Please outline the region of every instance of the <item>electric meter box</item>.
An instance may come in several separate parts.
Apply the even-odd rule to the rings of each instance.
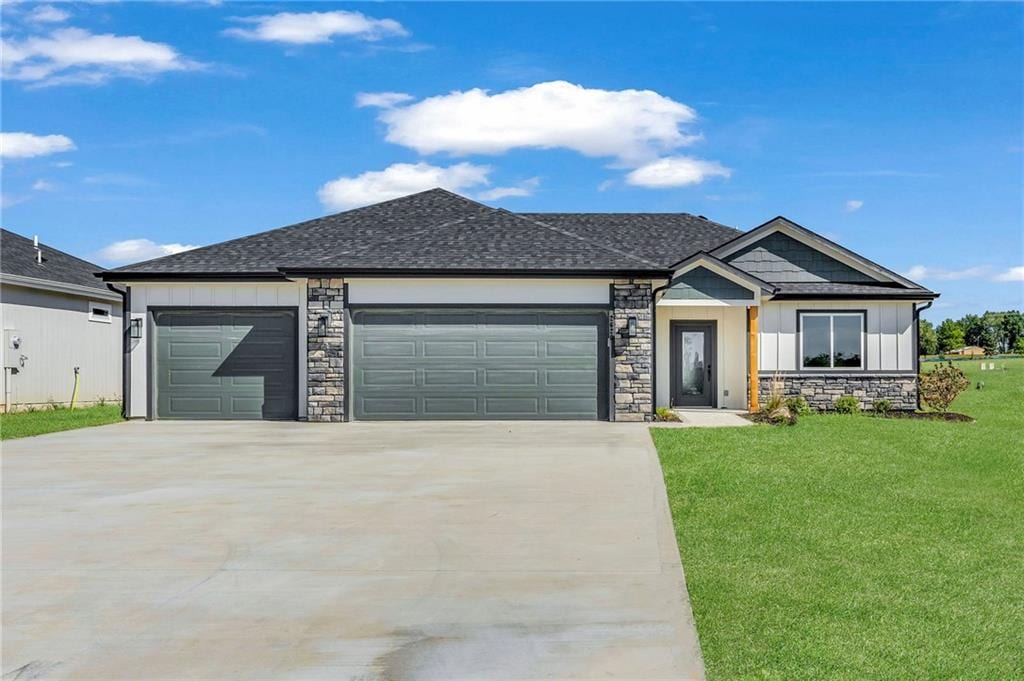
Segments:
[[[3,332],[4,363],[6,367],[16,367],[20,366],[20,356],[24,350],[24,343],[22,334],[19,330],[13,329],[5,329]]]

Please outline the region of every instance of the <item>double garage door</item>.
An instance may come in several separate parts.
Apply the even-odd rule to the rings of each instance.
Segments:
[[[351,370],[353,413],[354,419],[606,419],[607,316],[604,311],[501,309],[486,310],[448,309],[368,310],[353,311]]]
[[[351,414],[357,420],[466,419],[602,419],[607,417],[607,316],[603,310],[497,309],[365,309],[351,312],[348,367]],[[290,308],[238,309],[179,309],[154,310],[153,388],[151,413],[159,418],[222,419],[296,419],[298,396],[297,310]]]

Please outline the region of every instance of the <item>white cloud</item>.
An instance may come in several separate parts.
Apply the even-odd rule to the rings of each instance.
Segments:
[[[531,196],[539,186],[541,181],[539,177],[532,177],[514,186],[497,187],[478,193],[477,198],[487,201],[492,200],[498,200],[511,197],[524,197]]]
[[[373,41],[392,36],[406,36],[409,32],[398,22],[391,19],[375,19],[359,12],[338,10],[339,11],[299,13],[284,12],[276,14],[247,17],[236,17],[234,20],[252,27],[237,27],[226,29],[223,34],[247,40],[303,45],[330,42],[334,36],[350,37],[366,41]]]
[[[41,5],[36,7],[25,17],[28,21],[36,23],[58,23],[66,21],[71,15],[64,10],[51,5]]]
[[[995,281],[1004,282],[1024,282],[1024,266],[1017,266],[1006,270],[998,274],[994,278]]]
[[[597,189],[598,192],[604,192],[612,188],[615,184],[614,180],[609,179],[605,180],[598,184]]]
[[[32,189],[35,191],[52,191],[56,189],[56,186],[52,183],[46,180],[42,179],[37,179],[32,185]]]
[[[406,163],[393,164],[381,171],[369,171],[353,177],[340,177],[325,184],[318,191],[319,200],[327,209],[344,210],[395,198],[437,187],[442,187],[456,192],[476,186],[488,184],[488,177],[493,168],[465,162],[446,167],[439,167],[423,162],[414,164]]]
[[[991,271],[991,266],[987,265],[976,266],[959,270],[949,270],[938,268],[933,268],[920,265],[914,265],[903,274],[908,278],[915,281],[931,280],[946,281],[951,281],[986,277]]]
[[[685,156],[673,156],[664,158],[645,164],[627,174],[625,181],[630,185],[651,188],[667,188],[698,184],[711,177],[723,177],[728,178],[732,172],[717,162],[704,160]]]
[[[187,251],[199,247],[196,245],[173,243],[159,244],[149,239],[139,238],[113,242],[99,251],[96,255],[97,259],[110,263],[132,263]]]
[[[492,94],[482,89],[457,91],[382,111],[379,118],[387,127],[386,140],[426,154],[444,152],[452,155],[499,154],[518,148],[552,149],[561,148],[573,150],[587,156],[612,158],[621,164],[632,167],[648,162],[665,152],[693,143],[701,137],[683,131],[680,127],[696,122],[697,115],[693,108],[650,90],[608,90],[589,88],[563,81],[554,81]]]
[[[413,96],[405,93],[395,92],[377,92],[373,93],[361,92],[356,94],[356,106],[361,108],[364,107],[376,107],[386,109],[392,108],[397,105],[413,100]]]
[[[845,211],[849,213],[855,212],[861,209],[864,204],[863,200],[852,199],[846,201],[844,205]]]
[[[23,132],[1,132],[0,137],[0,158],[10,159],[17,158],[28,158],[47,155],[60,152],[73,150],[76,148],[74,142],[67,136],[55,134],[47,135],[39,135]]]
[[[48,85],[75,83],[99,84],[115,77],[147,78],[165,72],[200,69],[203,65],[186,58],[168,44],[147,41],[137,36],[119,36],[111,34],[94,34],[82,29],[69,27],[56,30],[47,36],[32,36],[19,41],[3,41],[2,65],[4,78]]]

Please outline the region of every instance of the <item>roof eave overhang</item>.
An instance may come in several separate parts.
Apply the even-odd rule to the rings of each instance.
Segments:
[[[288,276],[280,272],[260,272],[256,273],[240,272],[159,273],[149,272],[107,271],[96,274],[105,282],[169,282],[196,281],[215,282],[220,281],[272,282],[288,281]]]
[[[860,293],[856,294],[846,293],[778,293],[772,298],[776,301],[793,300],[900,300],[908,302],[913,302],[933,300],[938,298],[940,294],[929,291],[913,292],[873,293]]]
[[[634,278],[659,278],[672,274],[664,270],[642,270],[638,269],[620,270],[598,269],[491,269],[469,268],[293,268],[281,267],[279,271],[290,277],[345,276],[390,277],[546,277],[573,278],[571,277],[604,278],[629,277]]]
[[[76,296],[118,301],[122,298],[115,294],[108,289],[101,289],[70,283],[40,279],[4,273],[0,275],[0,283]]]
[[[777,290],[775,286],[704,251],[700,251],[678,262],[672,266],[670,275],[673,279],[697,267],[706,266],[731,279],[740,281],[753,289],[759,289],[761,294],[771,296]]]

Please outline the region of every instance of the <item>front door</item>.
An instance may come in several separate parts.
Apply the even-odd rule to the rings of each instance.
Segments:
[[[712,321],[674,321],[671,325],[671,359],[670,363],[672,406],[717,406],[717,392],[715,388],[716,342],[716,323]]]

